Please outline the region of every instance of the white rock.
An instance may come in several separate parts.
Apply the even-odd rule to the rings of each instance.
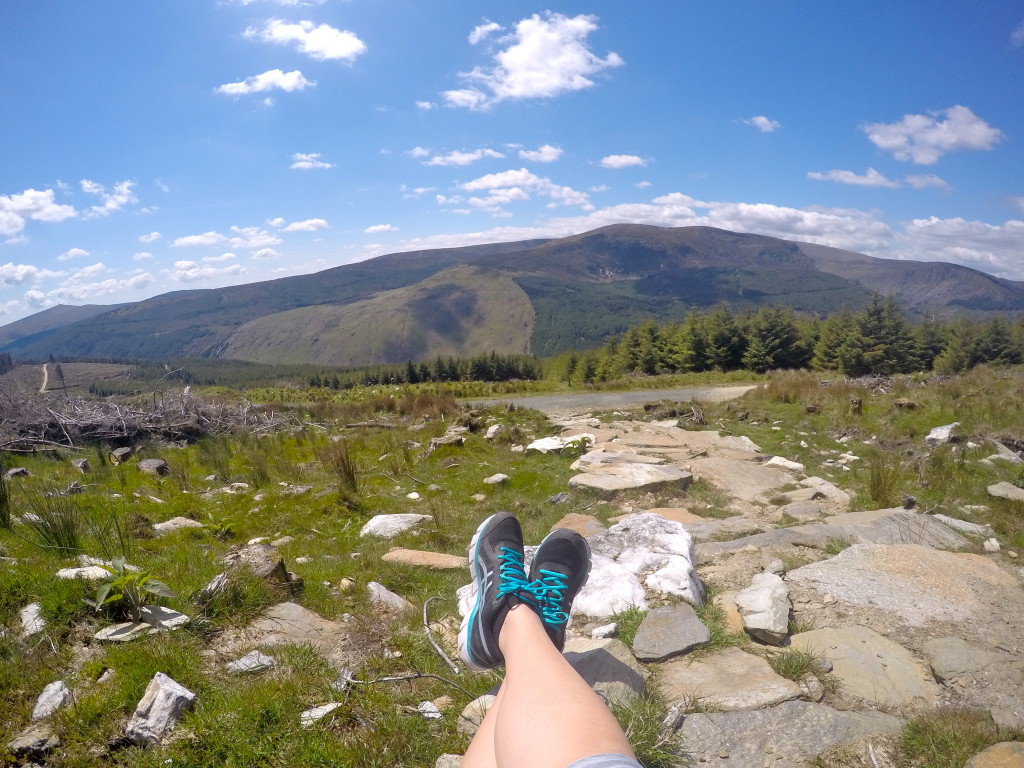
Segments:
[[[646,611],[648,605],[645,591],[638,577],[627,567],[606,556],[592,552],[590,574],[587,583],[573,601],[572,612],[600,618],[607,617],[635,606]]]
[[[776,574],[764,572],[754,576],[751,585],[736,595],[735,602],[742,618],[745,631],[754,638],[773,645],[779,645],[788,633],[788,623],[790,606],[788,588],[783,580]]]
[[[180,515],[163,522],[152,525],[154,531],[161,534],[184,528],[203,528],[203,524],[193,519],[181,516]]]
[[[554,436],[539,439],[529,443],[526,447],[526,451],[537,451],[541,453],[559,452],[569,443],[584,443],[592,446],[595,442],[595,436],[591,433],[580,433],[568,437]]]
[[[404,598],[389,590],[381,584],[377,582],[372,581],[367,584],[367,589],[369,593],[371,602],[381,605],[392,610],[401,612],[414,610],[412,604]]]
[[[616,621],[611,623],[599,626],[591,630],[590,635],[592,639],[603,639],[615,636],[617,632],[617,625]]]
[[[31,720],[38,720],[49,716],[71,700],[72,694],[70,690],[61,679],[45,686],[34,706],[31,716]]]
[[[983,547],[986,552],[994,553],[999,552],[1001,548],[1000,544],[997,539],[993,538],[989,538],[983,543]]]
[[[155,744],[176,725],[184,711],[192,707],[196,695],[163,673],[158,672],[150,682],[143,697],[139,703],[126,728],[126,737],[137,745]]]
[[[950,424],[933,428],[925,438],[926,443],[939,444],[950,442],[954,430],[961,422],[954,422]]]
[[[805,466],[801,463],[789,460],[781,456],[774,456],[766,462],[766,466],[776,466],[793,471],[801,472],[805,470]]]
[[[441,719],[442,714],[438,707],[431,701],[423,701],[418,705],[417,709],[424,719],[432,720]]]
[[[166,607],[157,605],[147,605],[140,609],[140,621],[161,630],[173,630],[184,626],[191,622],[187,615]]]
[[[101,580],[111,575],[109,571],[99,566],[85,566],[87,567],[68,568],[60,569],[56,574],[57,577],[63,579],[79,579],[91,581]]]
[[[31,603],[21,610],[20,615],[20,619],[24,636],[28,637],[36,634],[42,631],[46,626],[46,622],[41,613],[41,605],[38,603]]]
[[[433,520],[432,516],[412,513],[404,513],[400,514],[388,514],[378,515],[370,519],[363,527],[360,532],[360,537],[375,536],[386,538],[392,538],[427,521]]]
[[[501,473],[497,473],[493,475],[484,479],[482,483],[491,485],[504,484],[508,481],[509,477],[508,475]]]
[[[962,532],[978,535],[991,536],[995,533],[989,525],[973,523],[939,514],[935,514],[933,517],[952,529]]]
[[[268,537],[262,536],[260,537],[256,537],[251,539],[247,541],[247,546],[253,546],[261,544],[268,541]]]
[[[274,667],[277,664],[274,658],[264,654],[257,650],[255,650],[228,664],[227,667],[228,671],[235,673],[258,672]]]
[[[304,728],[309,728],[325,717],[342,705],[338,702],[330,703],[306,710],[300,713],[300,725]]]
[[[419,493],[415,491],[406,494],[406,498],[410,500],[419,500],[421,497]]]
[[[504,427],[501,423],[497,423],[491,425],[487,430],[485,434],[485,440],[492,440],[502,433],[504,431]]]

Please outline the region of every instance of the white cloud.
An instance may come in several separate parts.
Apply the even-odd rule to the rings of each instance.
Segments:
[[[146,260],[154,258],[154,256],[152,253],[144,251],[140,251],[133,254],[133,260],[138,261]]]
[[[550,198],[552,203],[558,205],[578,205],[586,207],[590,205],[589,196],[570,187],[554,184],[549,178],[536,175],[523,168],[483,176],[461,185],[465,191],[489,191],[489,198],[476,198],[478,207],[484,207],[480,203],[487,203],[492,211],[503,202],[526,199],[524,190],[529,190]],[[499,190],[505,190],[503,195]]]
[[[993,127],[977,116],[967,107],[956,105],[947,109],[932,112],[928,115],[907,114],[899,122],[868,124],[862,128],[872,143],[882,150],[891,153],[896,159],[922,165],[934,164],[943,155],[954,150],[989,150],[1005,137],[1003,132]]]
[[[1024,197],[1020,196],[1015,197],[1011,197],[1010,200],[1024,215]]]
[[[267,20],[261,30],[251,26],[245,30],[244,36],[276,44],[296,43],[296,49],[317,61],[336,60],[351,62],[367,50],[366,44],[350,31],[337,29],[325,24],[316,25],[311,21],[307,20],[291,23],[278,19]]]
[[[213,263],[227,261],[231,261],[237,259],[237,255],[231,252],[227,252],[217,256],[209,256],[201,258],[203,263]]]
[[[831,170],[825,173],[819,172],[808,172],[807,177],[814,180],[825,181],[831,181],[839,183],[860,186],[895,188],[901,187],[900,182],[889,179],[873,168],[869,168],[863,176],[847,170]]]
[[[276,217],[271,219],[266,220],[267,224],[275,228],[280,228],[284,226],[286,222],[285,218],[280,217]]]
[[[235,237],[230,238],[230,243],[231,247],[236,249],[247,248],[251,248],[255,249],[275,245],[283,242],[281,238],[275,234],[262,229],[258,227],[244,227],[231,226],[231,231],[235,233]]]
[[[405,152],[409,157],[414,158],[426,157],[430,154],[430,150],[421,146],[417,146]]]
[[[455,150],[445,155],[436,155],[422,164],[429,166],[465,166],[483,158],[495,158],[500,159],[506,157],[501,153],[488,148],[483,148],[467,152]]]
[[[83,191],[99,197],[101,201],[100,205],[90,207],[88,211],[84,213],[84,218],[92,218],[106,216],[121,209],[126,205],[138,202],[133,190],[136,182],[130,181],[123,181],[116,184],[109,193],[104,186],[92,181],[84,179],[79,182]]]
[[[0,194],[0,235],[16,235],[23,230],[27,219],[48,222],[58,222],[76,216],[77,212],[73,206],[57,204],[55,200],[55,192],[51,189],[42,190],[28,189],[23,192],[6,196]]]
[[[105,280],[97,281],[90,279],[103,272],[109,271],[103,264],[97,264],[76,272],[65,280],[56,288],[45,293],[38,290],[31,290],[25,293],[25,301],[35,307],[39,308],[62,304],[69,304],[94,301],[98,297],[104,296],[127,290],[136,290],[148,287],[155,280],[149,272],[138,273],[126,279],[109,278]]]
[[[21,306],[20,302],[16,300],[12,300],[0,305],[0,315],[5,315],[18,308]]]
[[[608,155],[601,159],[600,165],[605,168],[618,169],[622,168],[639,166],[641,167],[646,166],[646,161],[642,158],[636,155],[622,154]]]
[[[317,218],[293,222],[284,227],[283,231],[287,232],[298,231],[315,231],[328,228],[329,224],[323,219]]]
[[[597,29],[596,17],[588,15],[569,17],[548,11],[519,21],[508,47],[497,52],[493,57],[494,65],[488,68],[478,67],[460,76],[470,87],[443,92],[443,96],[449,106],[473,109],[485,109],[506,99],[547,98],[593,86],[594,82],[588,77],[609,68],[622,65],[623,61],[614,51],[602,59],[587,48],[587,36]]]
[[[181,247],[202,246],[219,244],[227,241],[226,237],[214,231],[210,231],[202,234],[180,237],[171,242],[171,247]]]
[[[403,184],[400,188],[403,199],[419,199],[423,194],[434,191],[436,187],[421,187],[409,188]]]
[[[468,42],[472,45],[476,45],[485,39],[494,32],[504,29],[500,24],[493,22],[487,22],[476,27],[469,33]]]
[[[315,86],[317,82],[307,80],[299,70],[285,73],[280,69],[273,69],[256,76],[249,77],[241,82],[223,84],[217,88],[216,92],[232,96],[236,96],[279,89],[288,92],[299,90]]]
[[[138,241],[145,244],[149,244],[161,238],[161,233],[156,231],[152,231],[154,232],[138,236]]]
[[[778,130],[781,126],[781,122],[763,116],[755,116],[741,121],[745,124],[755,127],[762,132],[769,133]]]
[[[932,216],[926,219],[916,219],[904,225],[904,235],[895,255],[900,258],[934,261],[949,261],[982,270],[1000,277],[1017,280],[1024,279],[1024,266],[1020,259],[1020,253],[1024,252],[1024,220],[1010,220],[998,225],[958,218],[944,219]]]
[[[377,233],[398,231],[398,227],[388,224],[371,225],[362,231],[365,233]]]
[[[598,185],[590,187],[589,190],[590,192],[599,193],[609,191],[610,187],[607,185],[601,184],[603,185]]]
[[[414,103],[417,108],[425,110],[429,110],[435,108],[436,104],[430,101],[420,100],[416,100]]]
[[[66,273],[24,264],[14,264],[10,262],[0,266],[0,288],[4,288],[25,283],[35,284],[42,280],[62,276]]]
[[[548,163],[556,161],[562,156],[563,152],[561,148],[546,144],[535,150],[519,150],[518,154],[521,159],[531,162],[544,163]]]
[[[651,182],[645,180],[643,181],[637,182],[634,186],[639,189],[645,189],[651,186]]]
[[[951,185],[937,175],[931,174],[911,174],[904,177],[905,182],[915,189],[937,188],[946,191],[952,191]]]
[[[308,154],[302,153],[296,153],[291,156],[293,161],[290,167],[292,169],[326,169],[333,168],[334,164],[321,160],[321,153],[312,153]]]
[[[173,266],[173,270],[164,270],[174,282],[193,282],[212,279],[227,276],[238,276],[246,273],[240,264],[232,264],[224,268],[212,267],[202,267],[194,261],[176,261]]]
[[[74,247],[58,255],[57,260],[62,262],[81,257],[89,256],[90,252],[80,248]]]
[[[154,179],[154,183],[162,192],[166,193],[170,193],[170,186],[162,181],[162,180],[158,178]]]
[[[1024,46],[1024,21],[1021,21],[1011,34],[1010,38],[1011,44],[1016,47],[1020,47]]]
[[[253,253],[250,258],[255,260],[274,258],[280,255],[277,251],[271,248],[262,248]]]

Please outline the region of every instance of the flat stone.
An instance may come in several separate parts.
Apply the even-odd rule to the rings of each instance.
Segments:
[[[782,513],[801,522],[813,521],[819,519],[823,516],[823,511],[819,505],[811,503],[790,503],[782,509]]]
[[[27,468],[19,467],[6,470],[3,474],[4,480],[10,480],[16,477],[27,477],[31,474]]]
[[[1024,728],[1024,656],[1013,654],[967,642],[960,638],[951,636],[929,640],[923,644],[922,651],[930,666],[934,677],[948,686],[954,686],[966,705],[978,709],[987,709],[999,725],[1010,728]]]
[[[809,760],[836,747],[879,736],[898,734],[904,724],[898,718],[879,712],[837,711],[825,705],[803,701],[790,701],[771,708],[752,711],[687,715],[680,731],[688,753],[694,756],[701,766],[707,765],[716,768],[761,768],[767,764],[776,768],[805,768]]]
[[[60,744],[60,739],[55,735],[51,726],[46,723],[33,723],[19,733],[14,739],[7,743],[7,749],[15,756],[25,756],[37,758],[41,758]]]
[[[1020,502],[1024,502],[1024,489],[1005,481],[1003,481],[987,487],[987,492],[989,496]]]
[[[190,709],[195,699],[196,695],[163,673],[158,672],[150,682],[143,697],[129,721],[125,732],[128,739],[139,745],[156,744],[176,725],[185,711]]]
[[[793,476],[782,469],[758,464],[752,460],[753,455],[743,458],[713,455],[706,458],[698,457],[686,462],[692,472],[696,475],[709,481],[735,498],[745,501],[750,501],[793,482]]]
[[[834,483],[816,476],[803,479],[798,483],[803,487],[809,489],[813,489],[816,493],[821,494],[820,498],[824,498],[844,508],[848,508],[851,502],[850,496],[846,492],[839,488]]]
[[[364,525],[360,532],[360,537],[374,536],[390,539],[402,533],[417,527],[425,522],[433,520],[432,516],[412,513],[403,513],[399,514],[388,514],[374,516]]]
[[[257,650],[255,650],[234,661],[227,664],[227,671],[234,673],[240,673],[259,672],[274,667],[277,662],[273,657],[264,654]]]
[[[204,524],[193,519],[182,516],[177,516],[166,521],[154,524],[152,527],[156,533],[161,534],[185,528],[204,528]]]
[[[616,639],[571,638],[565,644],[564,657],[582,678],[607,702],[625,702],[647,690],[643,670],[625,644]]]
[[[610,465],[600,465],[583,474],[573,476],[569,481],[570,488],[588,488],[604,495],[614,494],[621,491],[637,489],[649,489],[670,486],[684,491],[693,480],[692,474],[676,467],[634,463],[622,463]]]
[[[280,494],[284,496],[291,496],[304,495],[310,493],[313,489],[313,487],[309,485],[292,485],[290,484],[285,486],[281,489]]]
[[[587,445],[593,445],[596,440],[594,434],[585,432],[581,432],[573,435],[556,436],[552,436],[532,441],[526,447],[527,452],[534,451],[542,453],[559,453],[564,449],[567,444],[583,442]]]
[[[42,611],[40,603],[30,603],[21,610],[19,615],[22,628],[22,632],[25,637],[29,637],[42,631],[47,625],[45,620],[42,616]]]
[[[270,542],[271,546],[279,548],[291,543],[295,540],[293,536],[287,535]]]
[[[443,553],[406,549],[394,549],[383,555],[382,560],[386,562],[397,563],[417,567],[433,569],[465,569],[469,565],[466,557]]]
[[[467,704],[460,715],[456,725],[458,731],[468,736],[475,734],[484,718],[496,699],[496,695],[484,694]]]
[[[129,642],[157,631],[155,627],[145,622],[125,622],[113,624],[103,628],[93,635],[94,639],[103,642]]]
[[[190,619],[187,615],[166,607],[157,605],[148,605],[141,608],[139,617],[140,621],[161,630],[175,630],[190,623]]]
[[[484,436],[486,440],[492,440],[504,432],[504,424],[497,423],[489,426]]]
[[[138,469],[149,474],[160,476],[164,476],[170,473],[170,467],[164,459],[152,458],[140,460],[137,464]]]
[[[627,463],[640,463],[658,465],[666,463],[665,457],[650,456],[633,451],[609,450],[610,444],[606,444],[606,446],[586,453],[569,466],[574,471],[587,471],[600,465],[609,465]]]
[[[58,578],[71,580],[72,579],[80,579],[90,581],[94,581],[101,580],[111,575],[111,572],[100,566],[83,566],[85,567],[67,568],[61,569],[55,574]]]
[[[328,716],[336,709],[341,706],[341,702],[333,702],[308,709],[300,713],[300,724],[302,728],[309,728]]]
[[[484,479],[482,482],[489,485],[502,485],[507,483],[509,479],[509,475],[502,473],[497,473]]]
[[[389,590],[380,583],[371,581],[367,584],[367,588],[371,602],[393,611],[402,612],[414,610],[413,605],[406,599]]]
[[[786,575],[788,584],[811,588],[821,593],[831,595],[840,602],[885,612],[912,627],[922,627],[931,622],[952,623],[972,622],[974,630],[983,631],[984,624],[996,621],[1015,621],[1024,610],[1024,602],[1017,579],[982,555],[945,552],[918,545],[899,545],[859,544],[850,547],[830,559],[797,568]]]
[[[744,630],[754,639],[773,645],[780,645],[787,635],[790,608],[789,591],[784,581],[776,573],[765,572],[754,575],[751,585],[736,595],[735,602],[742,618]]]
[[[710,642],[711,634],[697,616],[692,606],[686,603],[680,603],[675,605],[655,608],[648,612],[637,631],[633,643],[633,654],[639,661],[648,662],[663,661],[689,652]]]
[[[985,536],[993,536],[994,532],[990,525],[984,524],[979,524],[950,517],[940,514],[934,514],[934,519],[938,520],[948,527],[960,532],[976,535]]]
[[[560,528],[569,529],[574,531],[585,537],[589,537],[604,531],[606,528],[595,516],[576,513],[569,513],[552,525],[551,530],[553,531]]]
[[[37,720],[48,717],[72,699],[72,692],[61,679],[45,686],[37,699],[31,714],[31,720]]]
[[[1024,768],[1024,742],[1018,741],[1016,742],[1002,742],[991,746],[969,760],[964,768]]]
[[[925,438],[925,442],[936,444],[948,443],[952,439],[955,428],[959,426],[960,422],[953,422],[953,423],[933,428]]]
[[[798,462],[787,459],[781,456],[774,456],[766,462],[765,461],[766,466],[780,467],[787,470],[798,472],[802,472],[805,470],[805,466]]]
[[[883,707],[908,707],[934,704],[940,690],[921,663],[905,648],[862,625],[815,630],[794,635],[791,639],[791,647],[825,658],[833,664],[832,673],[841,681],[843,693]]]
[[[662,690],[670,701],[696,698],[705,704],[726,711],[757,709],[800,698],[803,694],[797,683],[777,675],[765,660],[736,648],[731,648],[701,660],[678,659],[661,665]]]
[[[287,644],[312,646],[315,650],[322,651],[332,648],[345,635],[342,625],[326,619],[296,603],[286,602],[270,607],[261,618],[249,625],[245,631],[245,638],[249,643],[265,646],[273,646]]]
[[[683,508],[653,508],[645,511],[648,513],[656,514],[666,519],[684,524],[693,524],[705,522],[706,519]],[[619,519],[612,518],[612,522],[619,522]]]

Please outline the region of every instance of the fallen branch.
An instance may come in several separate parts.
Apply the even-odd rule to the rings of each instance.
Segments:
[[[473,694],[455,682],[441,676],[430,673],[426,673],[418,672],[401,675],[385,676],[369,680],[361,680],[354,678],[351,674],[346,671],[339,676],[347,683],[352,684],[369,685],[387,682],[403,682],[426,678],[435,679],[443,682],[457,689],[463,693],[470,699],[475,698]]]
[[[428,607],[431,601],[443,599],[438,596],[432,596],[425,601],[423,607],[423,625],[429,642],[442,658],[452,671],[456,675],[460,674],[460,670],[434,639],[429,625],[428,616]]]

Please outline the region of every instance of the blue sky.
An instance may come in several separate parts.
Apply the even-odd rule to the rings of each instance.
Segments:
[[[117,303],[182,289],[212,287],[305,273],[394,251],[572,234],[616,222],[711,226],[833,245],[882,257],[950,261],[1024,281],[1024,7],[1018,2],[752,2],[528,3],[436,0],[210,0],[74,2],[0,2],[0,324],[57,304]]]

